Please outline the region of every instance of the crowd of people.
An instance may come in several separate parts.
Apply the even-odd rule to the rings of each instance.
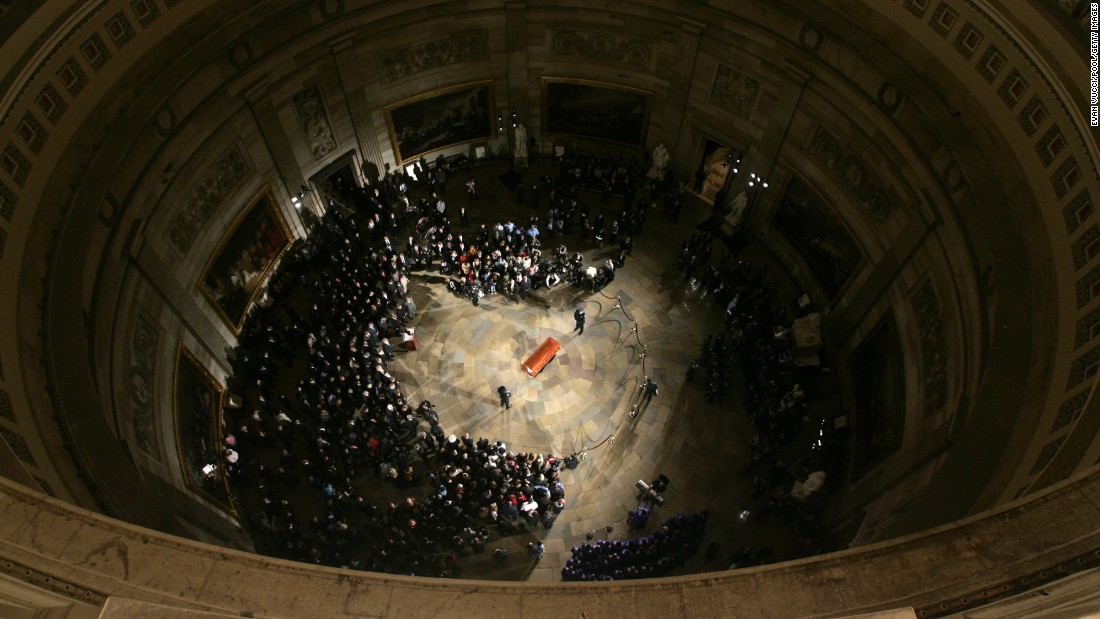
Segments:
[[[410,265],[383,233],[379,247],[361,231],[356,217],[331,209],[312,248],[286,263],[273,282],[272,293],[282,297],[275,305],[255,311],[232,357],[234,369],[233,391],[244,394],[244,405],[226,420],[226,466],[237,495],[249,504],[249,519],[270,553],[302,561],[383,572],[441,576],[451,575],[462,550],[480,550],[493,534],[509,535],[519,526],[550,526],[564,503],[565,490],[558,477],[560,460],[552,455],[512,452],[499,442],[445,434],[432,402],[409,403],[388,366],[393,357],[393,343],[415,311],[406,295]],[[312,302],[304,312],[288,299],[297,288]],[[370,496],[403,493],[403,500],[380,502]],[[296,384],[287,376],[302,375]]]
[[[666,519],[662,525],[653,532],[640,538],[623,540],[599,540],[572,548],[572,554],[561,571],[563,581],[598,581],[623,580],[658,577],[666,575],[696,553],[703,539],[709,514],[703,511],[684,515],[680,513]]]
[[[575,153],[567,153],[560,158],[559,167],[561,176],[576,186],[602,194],[605,203],[614,195],[624,197],[627,202],[633,201],[638,184],[644,172],[643,165],[636,159],[615,158]]]
[[[767,268],[755,266],[744,260],[733,260],[728,253],[715,263],[709,262],[711,238],[708,233],[696,233],[682,244],[679,265],[684,276],[703,299],[710,298],[715,305],[724,309],[724,332],[706,338],[700,354],[687,368],[686,377],[689,384],[696,374],[703,374],[707,402],[719,400],[731,390],[731,370],[737,364],[745,377],[744,404],[755,431],[749,442],[749,458],[745,471],[752,475],[751,496],[763,502],[755,511],[758,521],[776,515],[800,528],[800,546],[806,546],[817,533],[818,514],[805,500],[824,485],[825,473],[819,436],[807,437],[811,445],[800,452],[800,462],[783,462],[780,452],[802,434],[809,407],[801,371],[792,354],[791,327],[777,301],[776,294],[766,280]],[[738,561],[731,559],[733,564],[744,564],[746,560]]]

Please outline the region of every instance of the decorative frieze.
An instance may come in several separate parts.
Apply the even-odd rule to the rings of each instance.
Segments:
[[[564,56],[577,55],[594,60],[631,65],[643,68],[649,68],[653,45],[647,41],[598,32],[563,30],[554,32],[551,47],[555,55]]]
[[[924,413],[926,417],[939,412],[947,402],[948,388],[947,359],[947,349],[941,310],[937,294],[931,280],[927,280],[912,297],[913,309],[917,319],[917,324],[921,345],[923,373]]]
[[[749,119],[756,100],[759,89],[759,81],[727,65],[719,63],[707,102],[745,120]]]
[[[130,356],[129,389],[132,423],[136,445],[143,452],[159,460],[161,455],[157,439],[153,411],[155,401],[154,394],[155,360],[160,336],[158,329],[139,312],[136,319],[131,339]]]
[[[884,221],[888,216],[892,208],[892,203],[885,186],[867,166],[860,155],[845,145],[823,126],[818,128],[810,144],[810,151],[833,172],[841,183],[870,215],[876,221]]]
[[[185,203],[173,222],[170,233],[171,243],[181,252],[186,254],[193,244],[198,232],[202,229],[213,210],[239,182],[251,172],[251,167],[237,146],[233,146],[212,165],[208,168],[195,189],[191,191]]]
[[[383,54],[379,62],[382,81],[392,81],[432,69],[461,63],[481,60],[486,57],[488,50],[488,34],[486,29],[473,32],[465,33],[404,48]]]
[[[326,113],[323,99],[319,87],[315,85],[306,89],[294,96],[293,101],[297,115],[307,143],[314,158],[318,160],[337,149],[337,143]]]

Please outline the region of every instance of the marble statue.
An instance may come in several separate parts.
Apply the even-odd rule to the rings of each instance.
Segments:
[[[670,159],[670,155],[667,150],[664,144],[660,143],[654,150],[652,154],[652,166],[647,176],[654,179],[663,179]]]
[[[515,129],[515,133],[514,162],[527,165],[528,151],[528,135],[525,126],[520,122]]]

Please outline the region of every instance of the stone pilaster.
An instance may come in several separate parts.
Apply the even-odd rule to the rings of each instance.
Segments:
[[[181,324],[185,326],[220,365],[228,371],[229,366],[226,355],[226,347],[230,344],[207,316],[215,314],[213,309],[202,309],[195,302],[192,295],[181,285],[164,259],[147,243],[142,243],[131,256],[132,260],[141,276],[157,293],[176,316]]]
[[[706,27],[705,23],[679,16],[681,35],[678,50],[678,62],[674,77],[669,86],[666,115],[667,120],[662,142],[671,150],[677,148],[684,123],[690,87],[695,80],[695,72],[698,48],[702,33]]]
[[[514,133],[511,123],[511,106],[516,108],[519,121],[525,125],[529,135],[535,135],[533,128],[538,115],[531,110],[528,95],[529,90],[527,65],[528,59],[528,46],[527,5],[526,0],[505,0],[506,16],[508,66],[508,108],[501,110],[505,119],[505,129],[510,154],[514,148]]]
[[[372,120],[370,103],[360,77],[362,72],[355,50],[353,39],[358,35],[352,34],[336,39],[331,46],[333,57],[337,67],[346,104],[356,137],[356,141],[363,164],[364,173],[368,182],[373,183],[378,180],[378,175],[384,172],[384,161],[382,152]]]
[[[288,194],[297,195],[302,187],[309,188],[308,182],[303,175],[293,151],[291,144],[271,102],[269,86],[266,82],[262,82],[245,91],[244,95],[279,175]],[[303,205],[315,215],[321,215],[323,209],[315,192],[311,191],[302,196]],[[303,220],[301,225],[307,230],[311,229],[311,222]]]

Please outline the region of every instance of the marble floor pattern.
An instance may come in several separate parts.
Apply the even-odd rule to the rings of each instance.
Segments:
[[[554,526],[491,542],[489,547],[504,546],[510,555],[502,565],[491,560],[489,552],[463,557],[460,578],[556,581],[572,547],[594,532],[594,539],[644,535],[674,513],[709,509],[711,514],[703,547],[713,541],[721,544],[717,558],[708,562],[700,551],[678,574],[726,569],[728,554],[737,547],[774,548],[777,556],[791,555],[796,541],[794,530],[773,520],[760,523],[741,514],[762,504],[750,497],[751,475],[742,472],[753,430],[742,408],[743,392],[740,375],[726,402],[705,403],[701,376],[686,385],[685,370],[700,351],[704,337],[722,328],[718,310],[692,290],[676,269],[678,246],[709,213],[710,206],[691,197],[677,225],[662,219],[658,208],[651,211],[643,234],[636,238],[634,253],[603,293],[591,293],[566,285],[536,292],[533,298],[514,305],[500,296],[485,297],[478,307],[447,292],[442,275],[423,272],[411,278],[411,290],[419,309],[414,321],[420,345],[417,351],[399,354],[393,369],[409,401],[431,400],[437,406],[446,431],[503,441],[513,451],[584,455],[576,470],[563,469],[567,503]],[[473,224],[510,218],[521,224],[534,212],[516,205],[494,174],[477,174],[484,198],[471,206]],[[630,531],[624,519],[638,503],[635,481],[650,481],[663,472],[671,481],[664,506],[656,508],[645,531]],[[561,352],[539,375],[531,379],[519,368],[522,361],[548,336],[561,342]],[[639,385],[647,374],[657,382],[661,392],[632,419],[628,411],[640,396]],[[573,332],[573,310],[584,306],[589,319],[583,336]],[[529,560],[525,544],[543,538],[547,554],[539,561]],[[496,391],[503,384],[513,393],[511,410],[501,408]],[[613,218],[622,204],[597,205],[598,195],[583,197]],[[595,247],[586,249],[586,262],[605,259]],[[528,178],[557,171],[529,171]],[[570,251],[583,248],[564,239]],[[714,260],[724,248],[715,246]],[[559,243],[545,241],[544,249]]]

